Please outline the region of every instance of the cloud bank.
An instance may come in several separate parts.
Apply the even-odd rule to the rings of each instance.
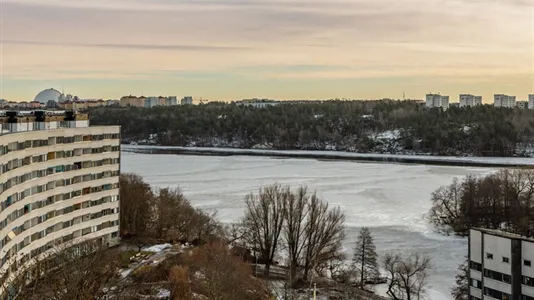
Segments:
[[[387,96],[387,87],[391,86],[391,98],[400,92],[394,89],[407,89],[413,94],[427,92],[431,88],[453,94],[472,85],[473,92],[490,95],[499,83],[503,86],[502,92],[523,93],[533,92],[534,54],[534,2],[527,0],[405,0],[401,2],[392,0],[141,0],[1,0],[2,85],[1,98],[30,98],[38,85],[64,81],[83,92],[89,91],[88,82],[92,81],[93,94],[97,92],[93,82],[117,81],[116,89],[102,88],[111,97],[138,92],[139,83],[128,84],[128,80],[146,82],[144,89],[155,89],[173,92],[173,86],[201,96],[224,99],[242,98],[254,92],[284,98],[310,96],[310,84],[316,96],[373,97]]]

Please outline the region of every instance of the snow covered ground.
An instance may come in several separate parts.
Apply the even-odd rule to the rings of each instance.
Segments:
[[[152,252],[156,253],[164,251],[164,250],[172,247],[172,245],[170,244],[159,244],[161,245],[156,245],[141,249],[143,250],[141,251],[148,252]]]
[[[408,253],[417,251],[431,255],[434,267],[431,271],[429,297],[434,300],[451,299],[449,292],[459,265],[467,254],[467,239],[443,236],[434,232],[424,217],[431,205],[430,195],[437,187],[450,184],[454,177],[463,177],[468,174],[481,175],[496,171],[492,168],[370,163],[340,161],[322,161],[314,159],[303,159],[236,156],[154,155],[122,152],[121,171],[138,173],[149,183],[157,187],[179,186],[185,195],[196,207],[218,210],[218,219],[224,222],[238,221],[243,215],[245,195],[257,192],[259,187],[277,182],[294,186],[307,185],[310,190],[314,190],[333,206],[340,206],[346,216],[347,234],[345,249],[350,256],[360,227],[370,227],[380,256],[392,249]]]

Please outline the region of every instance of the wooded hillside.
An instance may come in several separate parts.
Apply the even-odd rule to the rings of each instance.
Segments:
[[[161,145],[246,148],[261,147],[278,149],[328,150],[385,153],[420,153],[440,155],[519,156],[529,155],[534,138],[534,110],[496,108],[489,105],[470,108],[453,107],[446,111],[425,108],[423,104],[412,101],[329,101],[321,103],[297,104],[284,104],[260,109],[232,104],[212,103],[204,105],[145,108],[98,108],[90,111],[92,125],[122,125],[122,138],[126,142],[143,140]]]

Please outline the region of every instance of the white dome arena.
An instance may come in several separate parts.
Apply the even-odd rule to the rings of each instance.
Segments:
[[[37,94],[34,100],[42,104],[46,104],[51,100],[59,103],[62,93],[52,88],[51,88],[49,89],[44,90]]]

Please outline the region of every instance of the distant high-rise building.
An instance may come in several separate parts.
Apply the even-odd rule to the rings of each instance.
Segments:
[[[427,94],[426,97],[426,107],[431,108],[442,108],[445,110],[449,108],[449,96],[444,96],[437,94]]]
[[[528,108],[530,109],[534,109],[534,94],[529,94],[528,97]]]
[[[157,106],[160,104],[159,99],[159,97],[147,97],[145,101],[145,107],[150,108]]]
[[[191,96],[187,96],[182,99],[181,100],[181,104],[184,105],[189,105],[193,104],[193,97]]]
[[[125,106],[144,107],[149,108],[157,106],[166,106],[177,105],[176,96],[162,97],[164,96],[150,97],[143,97],[145,96],[138,97],[130,95],[129,96],[125,96],[120,99],[119,104],[121,106]]]
[[[516,97],[502,94],[495,94],[494,97],[494,105],[495,107],[514,108],[516,105]]]
[[[460,94],[459,99],[459,106],[461,107],[465,107],[469,106],[471,107],[479,105],[483,104],[482,103],[482,96],[477,96],[469,94]]]
[[[178,104],[177,97],[175,96],[170,96],[166,98],[166,105],[169,106],[173,106]]]

